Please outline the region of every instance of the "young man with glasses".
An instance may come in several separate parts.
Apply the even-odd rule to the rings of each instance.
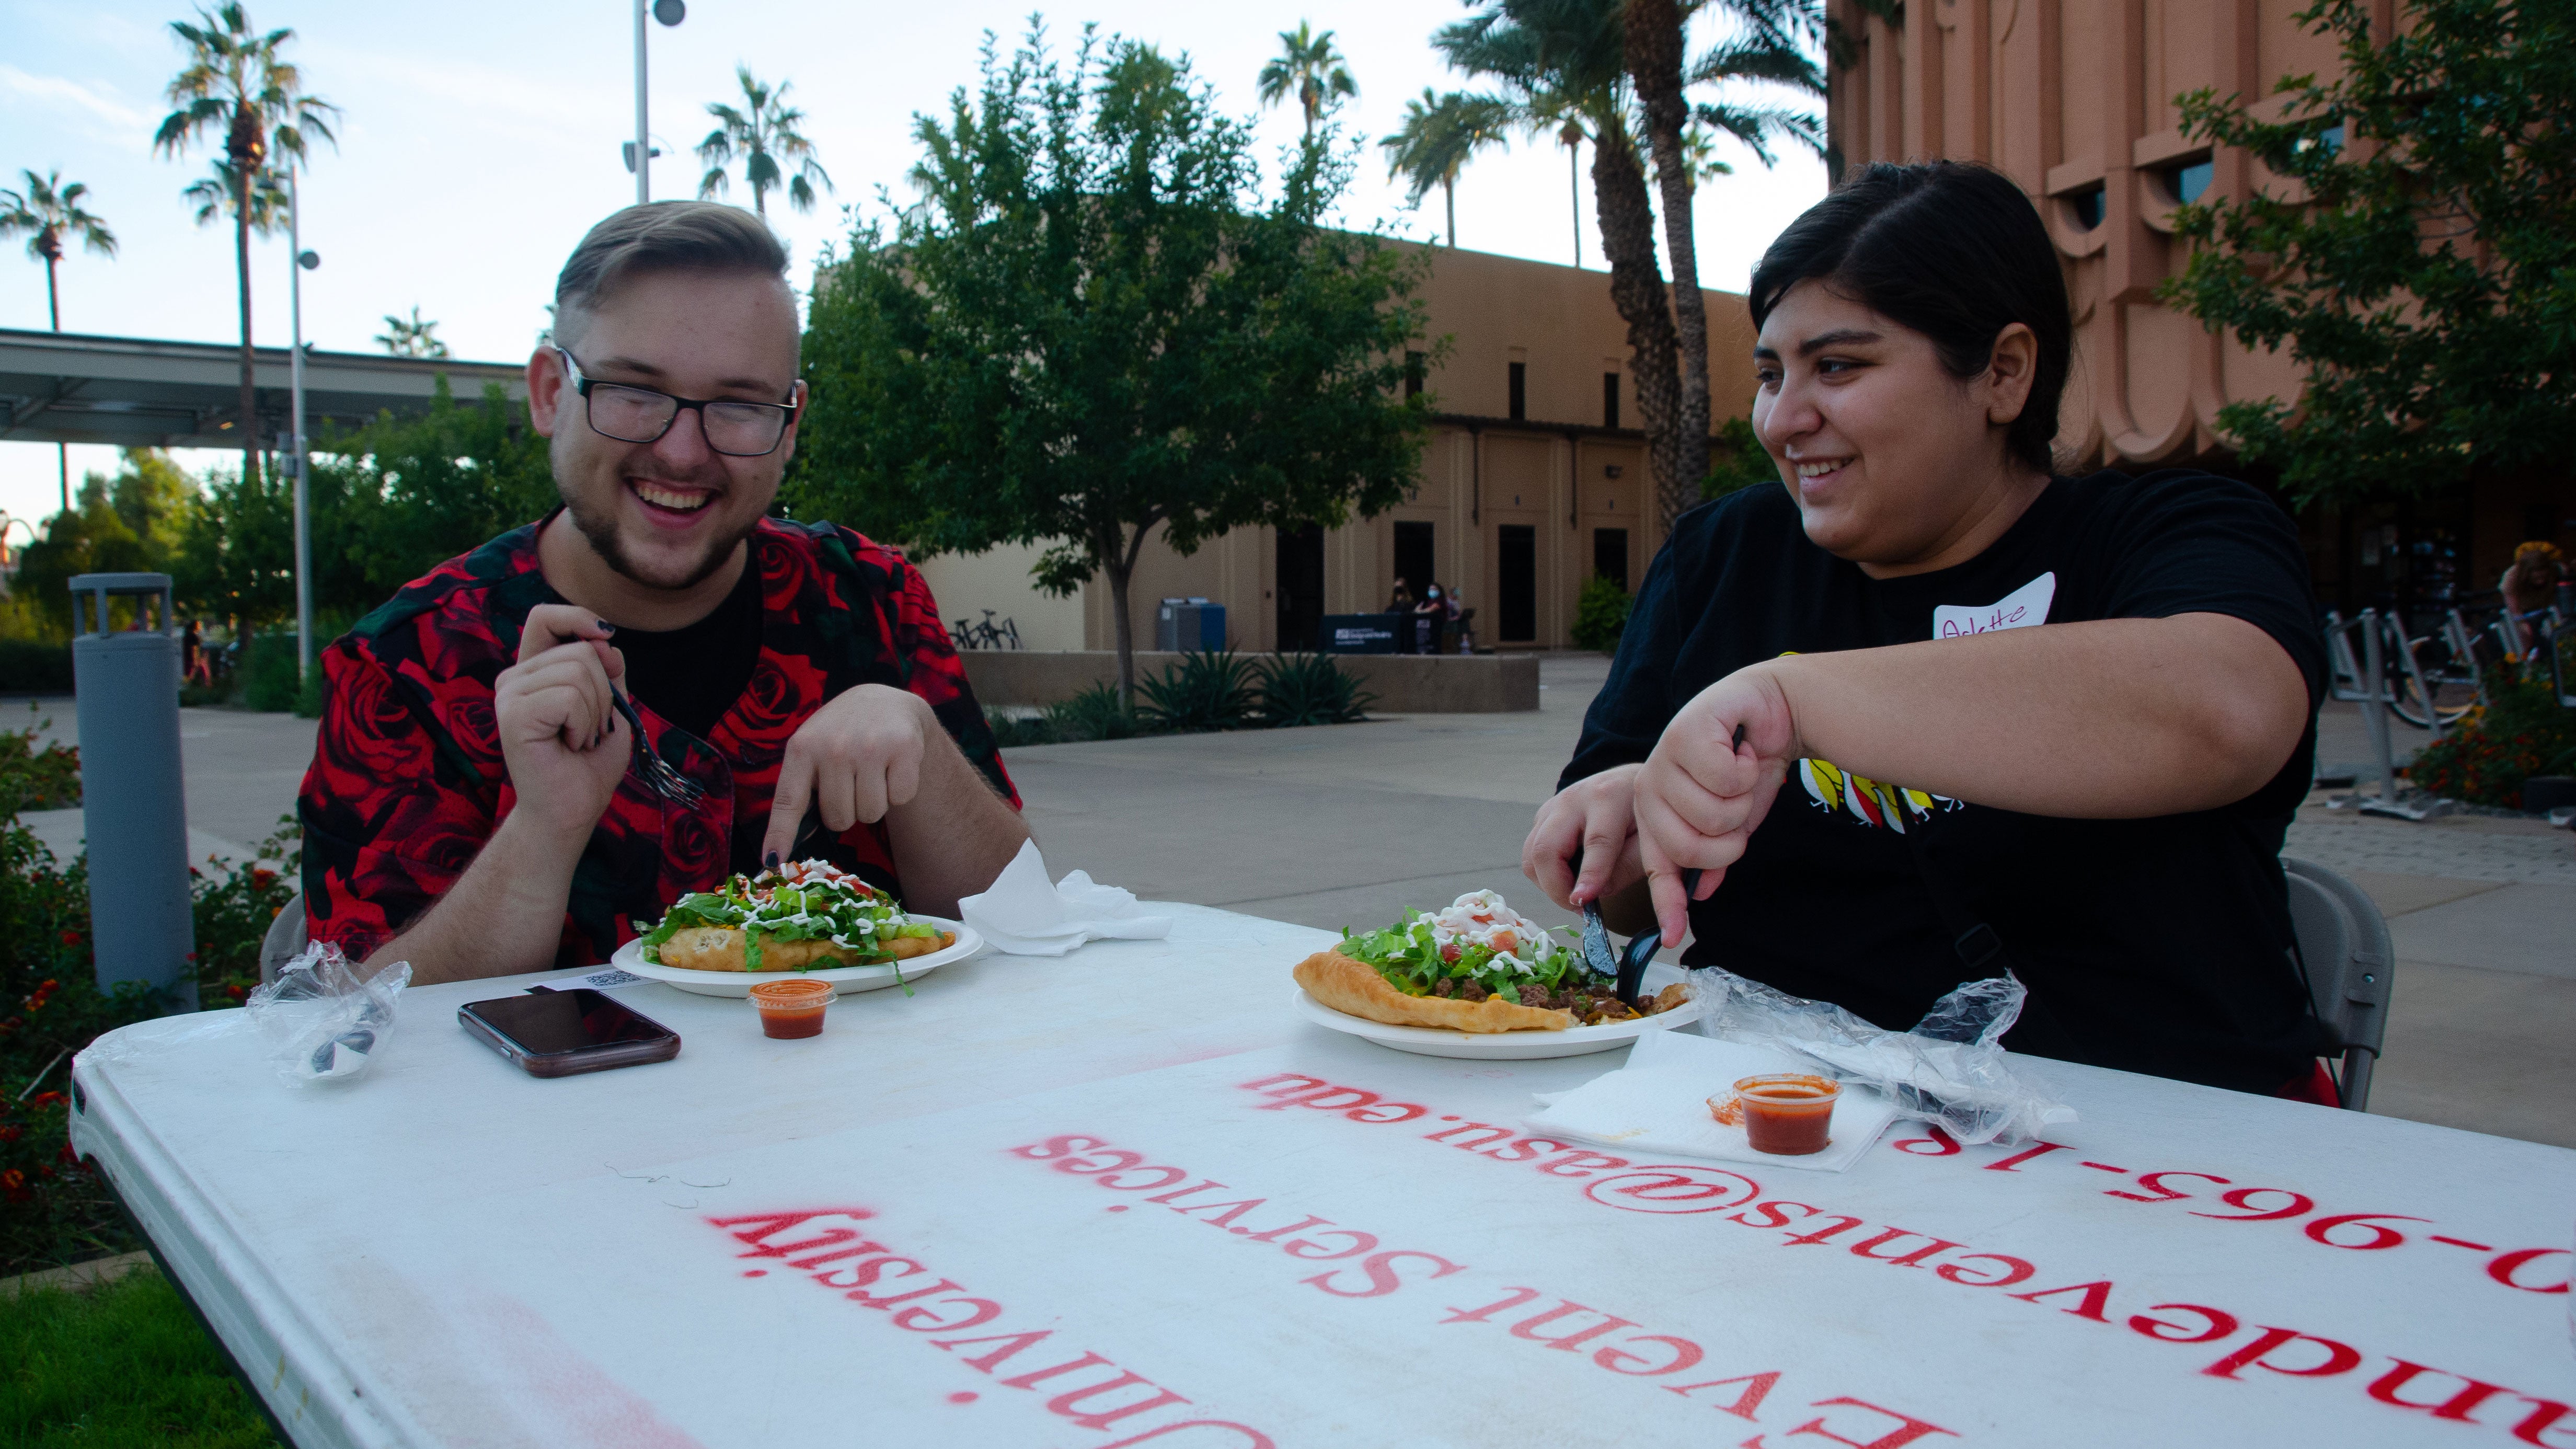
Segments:
[[[704,203],[662,203],[622,210],[590,231],[558,277],[555,329],[528,364],[530,418],[545,437],[563,507],[429,572],[330,646],[324,657],[330,700],[302,795],[304,903],[312,936],[372,962],[408,959],[418,983],[601,962],[684,894],[785,859],[821,857],[900,894],[910,909],[944,916],[990,883],[1027,837],[1016,797],[927,586],[899,555],[843,528],[769,519],[806,399],[784,249],[750,212]]]

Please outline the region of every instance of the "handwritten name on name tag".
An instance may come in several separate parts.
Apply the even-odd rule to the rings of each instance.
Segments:
[[[1980,607],[1950,605],[1936,606],[1933,619],[1934,639],[1964,637],[2011,628],[2034,626],[2046,622],[2055,589],[2054,572],[2045,573],[1990,606]]]

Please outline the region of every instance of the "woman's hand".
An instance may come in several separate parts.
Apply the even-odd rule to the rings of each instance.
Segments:
[[[1638,853],[1633,801],[1635,782],[1643,765],[1619,766],[1570,784],[1543,804],[1523,847],[1522,870],[1556,904],[1571,911],[1626,888],[1642,877],[1644,868]]]
[[[1736,671],[1706,688],[1673,718],[1633,782],[1637,851],[1648,881],[1658,923],[1667,944],[1683,940],[1689,899],[1706,899],[1722,882],[1726,869],[1743,855],[1751,834],[1761,824],[1792,763],[1803,753],[1789,703],[1768,663]],[[1697,892],[1686,893],[1680,876],[1684,869],[1700,870]]]

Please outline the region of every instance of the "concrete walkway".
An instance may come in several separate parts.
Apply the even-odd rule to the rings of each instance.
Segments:
[[[1532,714],[1396,716],[1363,725],[1047,746],[1007,754],[1053,873],[1081,868],[1150,899],[1183,900],[1326,928],[1378,926],[1471,889],[1492,887],[1549,924],[1567,921],[1518,874],[1519,850],[1536,806],[1549,795],[1608,662],[1595,654],[1544,659],[1540,709]],[[2398,954],[2390,1028],[2370,1107],[2382,1114],[2576,1147],[2576,835],[2528,821],[2456,816],[2421,824],[2326,809],[2318,792],[2292,825],[2286,852],[2351,875],[2387,913]],[[240,857],[288,811],[309,758],[315,725],[288,716],[188,709],[182,719],[191,832]],[[2351,706],[2331,706],[2321,723],[2321,755],[2336,762],[2368,758],[2359,718]],[[34,821],[63,854],[78,847],[77,810]],[[72,700],[42,702],[61,738],[77,734]],[[0,703],[0,724],[24,705]],[[2402,747],[2425,738],[2401,729]]]

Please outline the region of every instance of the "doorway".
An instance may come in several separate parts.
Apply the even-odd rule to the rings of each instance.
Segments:
[[[1593,573],[1597,576],[1615,582],[1623,593],[1631,592],[1629,582],[1628,530],[1621,528],[1595,528],[1593,544]]]
[[[1537,588],[1536,569],[1536,529],[1533,525],[1499,525],[1497,594],[1498,640],[1503,643],[1531,643],[1536,641]]]
[[[1315,651],[1324,610],[1325,532],[1319,524],[1276,531],[1276,648],[1282,652]]]
[[[1398,521],[1393,524],[1394,577],[1406,586],[1417,601],[1435,577],[1434,525],[1430,522]]]

